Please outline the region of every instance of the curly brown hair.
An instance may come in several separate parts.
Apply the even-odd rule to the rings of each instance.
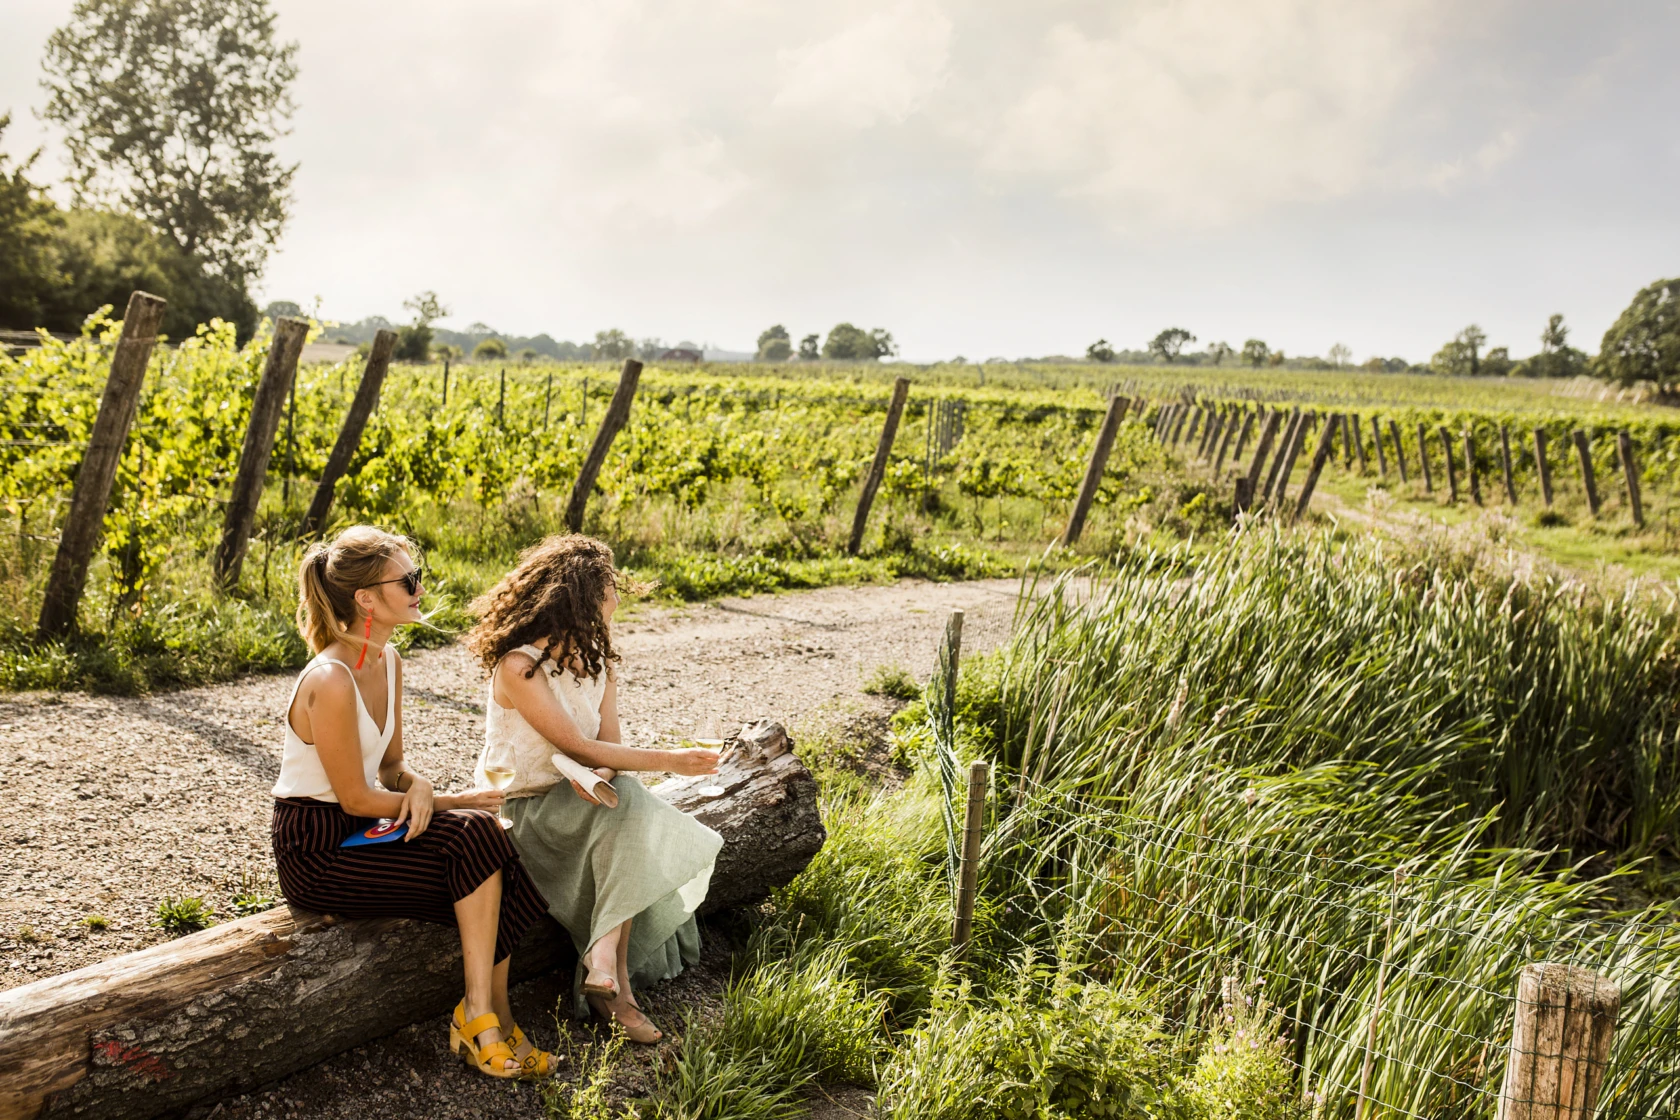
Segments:
[[[466,637],[466,644],[491,672],[505,655],[527,644],[542,647],[543,655],[525,675],[529,679],[545,662],[554,661],[553,672],[574,659],[592,681],[620,659],[612,648],[610,632],[601,610],[609,585],[622,593],[642,593],[652,587],[616,569],[610,547],[597,539],[577,534],[553,535],[521,553],[516,567],[469,606],[480,619]]]

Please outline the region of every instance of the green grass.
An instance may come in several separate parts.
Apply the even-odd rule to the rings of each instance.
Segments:
[[[214,909],[202,898],[194,896],[164,898],[157,906],[153,925],[172,935],[178,936],[209,928],[215,921]]]
[[[922,688],[906,668],[896,663],[889,665],[885,664],[876,666],[864,684],[862,690],[866,694],[902,700],[912,700],[921,696]]]

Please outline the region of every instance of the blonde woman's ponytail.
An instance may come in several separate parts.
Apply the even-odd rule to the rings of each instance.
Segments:
[[[298,629],[311,649],[318,654],[356,622],[359,616],[354,596],[357,590],[374,585],[381,579],[388,559],[402,551],[419,563],[418,546],[409,538],[366,525],[345,529],[331,543],[319,542],[307,549],[300,566],[298,578],[299,596],[296,618]]]

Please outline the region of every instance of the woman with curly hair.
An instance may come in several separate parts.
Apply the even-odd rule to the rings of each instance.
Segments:
[[[616,569],[609,546],[583,535],[552,536],[522,554],[515,569],[471,605],[479,620],[466,641],[489,673],[485,751],[478,764],[479,785],[487,787],[486,760],[513,756],[516,775],[505,789],[511,837],[556,919],[571,933],[580,957],[574,989],[574,1011],[620,1023],[634,1042],[655,1043],[662,1035],[639,1009],[631,985],[669,979],[698,959],[699,935],[693,912],[704,898],[721,839],[714,831],[650,794],[637,779],[620,771],[651,771],[695,775],[715,772],[719,753],[710,749],[662,750],[625,747],[621,742],[610,621],[623,591],[645,590]],[[609,781],[618,803],[611,808],[562,775],[554,760],[557,751]]]

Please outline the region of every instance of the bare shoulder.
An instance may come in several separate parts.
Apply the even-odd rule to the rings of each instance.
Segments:
[[[515,674],[523,680],[537,664],[537,659],[522,650],[515,650],[503,656],[498,666],[511,674]]]
[[[307,709],[314,710],[324,707],[353,707],[355,702],[355,688],[349,668],[336,661],[327,659],[305,671],[306,675],[298,691],[298,699]]]

